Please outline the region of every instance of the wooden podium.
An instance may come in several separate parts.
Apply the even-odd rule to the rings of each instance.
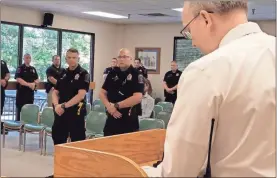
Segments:
[[[146,173],[141,168],[140,166],[151,165],[162,158],[166,130],[162,129],[158,129],[156,130],[151,130],[107,137],[99,138],[77,142],[74,142],[55,146],[54,165],[54,177],[147,177]]]

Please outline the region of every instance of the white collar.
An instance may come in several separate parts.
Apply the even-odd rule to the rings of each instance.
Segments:
[[[262,31],[259,26],[259,25],[253,22],[246,22],[248,23],[238,25],[238,26],[229,31],[224,37],[221,41],[219,47],[221,47],[229,43],[234,40],[238,39],[244,36],[254,33],[262,32]]]

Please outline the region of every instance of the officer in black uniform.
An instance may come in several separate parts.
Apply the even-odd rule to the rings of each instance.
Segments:
[[[1,116],[3,113],[3,109],[5,101],[5,89],[6,89],[8,85],[8,81],[10,78],[10,74],[9,70],[5,61],[1,60]],[[3,122],[1,122],[1,131],[3,131]]]
[[[171,71],[169,71],[165,74],[164,79],[164,92],[165,100],[166,102],[170,102],[174,104],[177,98],[177,87],[180,77],[182,73],[182,72],[178,70],[178,66],[176,62],[177,61],[172,61],[171,64]]]
[[[60,66],[60,56],[58,55],[54,55],[52,58],[52,64],[51,66],[47,68],[46,72],[47,78],[47,82],[45,86],[46,90],[46,92],[48,95],[47,99],[48,101],[48,107],[51,107],[52,105],[52,92],[58,80],[62,77],[65,72],[65,69]]]
[[[148,78],[148,73],[146,68],[142,65],[141,60],[140,58],[136,58],[134,62],[134,66],[139,72],[141,74],[145,77],[143,78]]]
[[[24,64],[20,65],[17,69],[15,76],[15,78],[17,81],[16,103],[17,111],[17,115],[16,120],[20,122],[20,114],[22,107],[26,104],[33,104],[34,100],[34,91],[35,91],[38,84],[39,83],[38,76],[36,69],[32,66],[30,65],[31,61],[31,55],[29,54],[25,54],[24,57]]]
[[[143,76],[132,66],[132,58],[128,49],[121,49],[119,53],[118,59],[119,71],[114,70],[109,73],[103,85],[99,96],[101,100],[107,109],[107,114],[108,118],[105,125],[104,130],[104,136],[108,136],[112,135],[128,133],[137,131],[139,129],[138,116],[138,112],[135,106],[141,103],[142,97],[144,90]]]
[[[86,105],[86,93],[88,92],[90,80],[89,73],[79,65],[79,53],[77,49],[70,48],[66,53],[66,61],[69,67],[66,69],[65,73],[61,79],[57,81],[57,84],[55,85],[52,97],[53,107],[55,111],[55,118],[54,123],[52,127],[52,137],[54,145],[59,144],[66,143],[68,136],[70,136],[72,142],[77,141],[83,140],[86,138],[85,131],[85,127]]]
[[[118,66],[117,65],[117,58],[112,58],[111,65],[111,67],[106,68],[104,71],[103,76],[104,80],[105,80],[107,76],[111,71],[115,70],[119,70]]]

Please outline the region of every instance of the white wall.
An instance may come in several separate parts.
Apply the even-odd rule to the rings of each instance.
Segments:
[[[55,14],[53,25],[54,28],[58,28],[74,30],[95,33],[95,43],[94,80],[96,83],[96,89],[94,92],[94,97],[98,98],[99,90],[103,82],[102,75],[103,71],[110,63],[110,59],[116,56],[119,49],[125,47],[130,49],[133,55],[135,55],[135,47],[161,47],[161,58],[160,75],[155,74],[149,75],[156,97],[163,97],[162,80],[164,75],[170,68],[170,62],[173,58],[173,45],[175,36],[180,36],[179,33],[182,28],[182,24],[164,24],[142,25],[118,25],[97,21],[81,19]],[[35,25],[41,25],[42,19],[42,13],[38,11],[15,7],[1,6],[1,20],[5,21],[28,24]],[[276,21],[259,21],[258,23],[263,30],[271,35],[275,35]]]
[[[163,97],[163,93],[162,82],[164,74],[170,69],[170,63],[173,58],[173,52],[174,36],[180,36],[180,32],[182,29],[182,23],[178,24],[164,24],[142,25],[129,25],[125,26],[124,32],[123,45],[131,49],[134,54],[135,52],[135,47],[161,47],[161,58],[160,75],[152,74],[149,78],[153,87],[153,89],[157,97]],[[276,31],[275,29],[276,25],[276,21],[260,21],[256,23],[258,23],[262,29],[267,33],[271,35],[275,35]]]
[[[116,34],[122,32],[118,31],[118,26],[114,24],[106,23],[102,22],[83,19],[79,19],[74,17],[70,17],[57,14],[55,14],[52,28],[57,28],[73,30],[86,32],[95,33],[95,50],[94,65],[95,63],[94,72],[94,80],[96,83],[96,89],[94,92],[94,97],[98,97],[100,86],[103,82],[102,75],[105,68],[110,65],[111,58],[115,56],[117,48],[117,44],[119,40],[120,35]],[[33,10],[22,8],[16,7],[2,6],[1,4],[1,20],[10,22],[27,24],[40,26],[42,23],[43,13]]]

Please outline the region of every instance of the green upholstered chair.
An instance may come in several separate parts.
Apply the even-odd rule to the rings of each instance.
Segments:
[[[42,144],[43,134],[44,127],[38,123],[39,110],[39,106],[38,106],[34,104],[26,104],[28,105],[24,105],[21,111],[21,122],[24,124],[23,129],[23,152],[25,151],[26,141],[26,134],[29,133],[33,133],[31,134],[38,133],[39,135],[39,148],[42,148]]]
[[[173,110],[173,104],[169,102],[160,102],[156,104],[159,105],[163,107],[163,111],[166,112],[170,112],[170,114]]]
[[[158,116],[157,114],[157,119],[163,120],[165,124],[165,127],[166,129],[169,122],[171,115],[171,113],[162,111],[163,112],[159,112]]]
[[[103,135],[103,131],[106,121],[107,117],[106,113],[100,112],[92,111],[88,114],[86,122],[86,137],[89,138],[102,137]]]
[[[44,127],[43,136],[43,151],[40,152],[44,155],[46,155],[46,148],[47,140],[47,136],[51,136],[52,134],[52,126],[54,122],[55,117],[54,116],[54,112],[52,107],[47,107],[43,109],[40,119],[41,123],[40,124]]]
[[[162,111],[163,111],[163,107],[159,105],[155,105],[153,110],[154,112],[153,118],[156,118],[158,113]]]
[[[159,119],[146,118],[144,119],[140,119],[139,122],[139,130],[141,131],[155,129],[165,129],[165,125],[164,121]]]

